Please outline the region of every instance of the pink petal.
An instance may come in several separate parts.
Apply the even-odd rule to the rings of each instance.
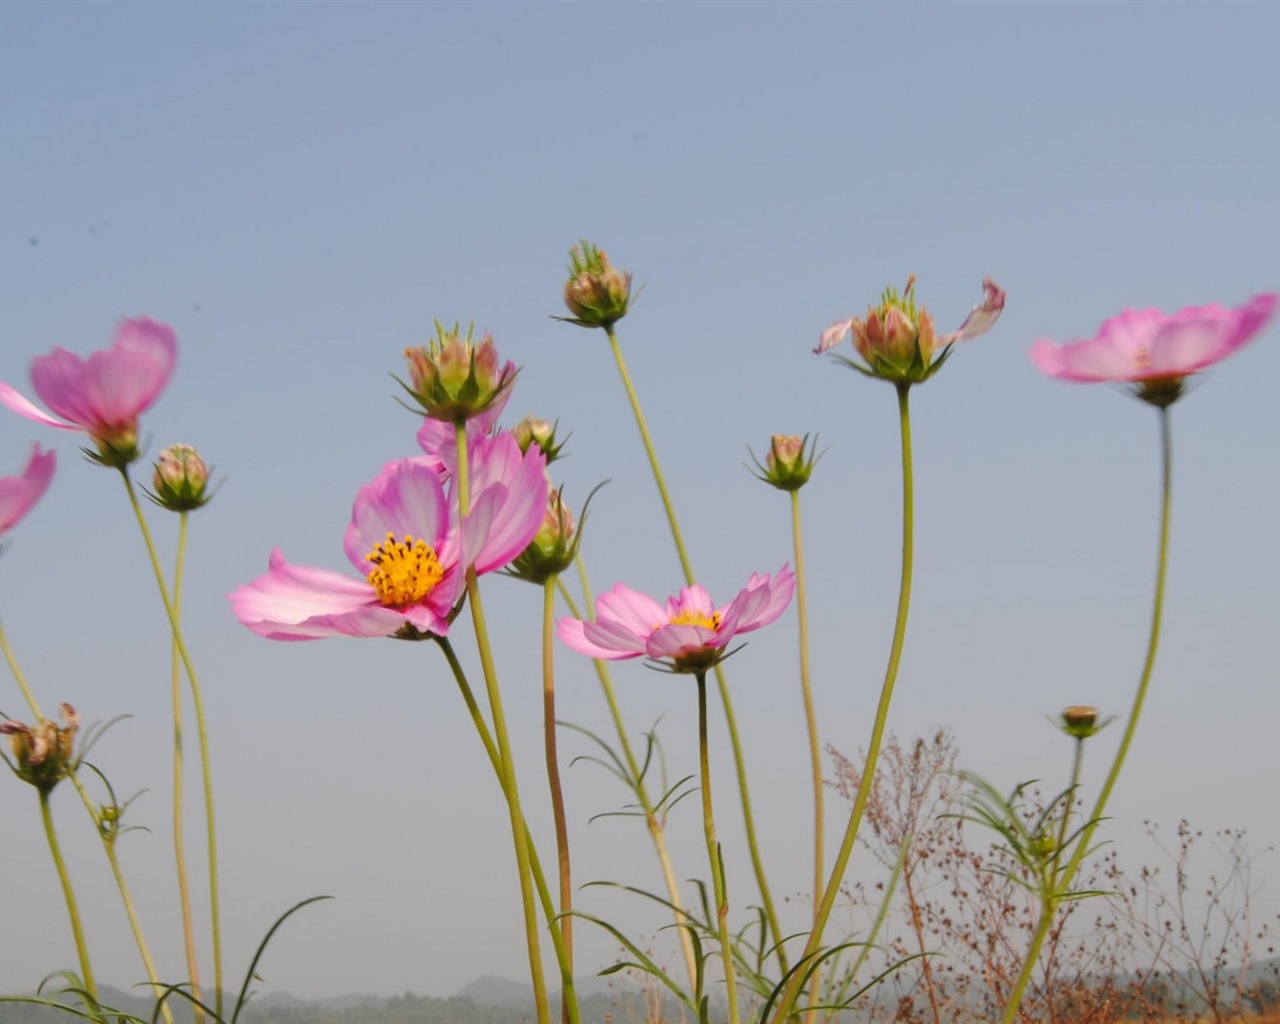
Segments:
[[[684,614],[692,614],[709,617],[716,613],[716,609],[706,589],[697,583],[683,588],[676,597],[668,599],[665,618],[669,619]]]
[[[0,403],[16,413],[30,420],[61,429],[78,431],[79,427],[51,417],[6,383],[0,381]]]
[[[958,330],[939,338],[939,345],[947,345],[960,341],[969,340],[988,331],[998,319],[1003,311],[1006,300],[1006,292],[988,276],[983,282],[984,292],[982,302],[973,308]]]
[[[821,333],[818,346],[813,350],[815,354],[821,354],[840,344],[852,329],[853,319],[848,319],[835,322]]]
[[[623,584],[617,584],[612,588],[599,596],[596,603],[596,619],[600,623],[619,627],[637,638],[647,637],[654,629],[667,622],[669,617],[664,609],[652,597],[633,590]]]
[[[452,525],[448,500],[438,476],[425,459],[415,458],[388,463],[375,479],[360,489],[354,502],[351,521],[344,536],[344,550],[353,567],[364,575],[369,571],[368,554],[391,533],[398,539],[408,536],[424,540],[440,556],[444,540]]]
[[[143,317],[121,322],[110,349],[93,352],[86,361],[63,349],[56,349],[49,356],[37,358],[33,363],[31,374],[34,390],[52,411],[87,429],[131,423],[158,398],[171,375],[176,358],[176,338],[171,327]]]
[[[571,618],[559,619],[556,625],[557,634],[562,641],[573,650],[590,657],[608,660],[617,660],[638,657],[644,653],[643,648],[632,650],[597,642],[595,639],[589,639],[585,633],[586,627],[596,625]]]
[[[9,530],[20,521],[46,491],[56,467],[56,455],[53,451],[43,452],[38,443],[34,448],[22,476],[0,478],[0,534]]]
[[[288,564],[277,548],[271,555],[268,573],[229,594],[234,614],[251,631],[272,639],[289,640],[313,639],[335,635],[366,636],[388,636],[404,625],[405,615],[380,605],[368,583],[322,569]]]
[[[514,437],[504,434],[495,439],[492,445],[478,449],[481,455],[476,476],[479,485],[473,490],[477,504],[488,492],[498,497],[484,543],[474,556],[476,572],[482,574],[507,564],[527,547],[541,526],[547,503],[547,484],[545,474],[545,456],[534,446],[522,457]]]
[[[650,634],[646,646],[646,652],[651,659],[671,659],[692,654],[698,651],[725,647],[733,634],[722,634],[713,629],[693,624],[668,624]]]
[[[795,577],[789,566],[785,564],[775,576],[753,574],[744,590],[740,592],[724,616],[726,627],[731,619],[735,633],[746,633],[771,623],[777,619],[789,604],[794,593]]]

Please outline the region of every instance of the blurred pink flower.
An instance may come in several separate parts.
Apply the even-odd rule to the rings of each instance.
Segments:
[[[56,463],[56,453],[52,451],[42,451],[40,444],[35,444],[27,465],[21,476],[0,478],[0,534],[5,533],[16,525],[43,495],[52,479]]]
[[[557,634],[571,649],[594,658],[613,660],[646,656],[654,660],[668,662],[675,672],[701,672],[725,657],[725,648],[738,635],[747,633],[773,622],[789,604],[794,591],[794,575],[786,564],[775,576],[752,574],[746,587],[728,604],[716,609],[705,589],[698,585],[682,588],[678,596],[668,599],[665,608],[650,597],[619,584],[597,598],[595,622],[566,618],[557,622]]]
[[[509,438],[475,468],[471,514],[461,520],[436,471],[421,458],[393,462],[357,494],[343,546],[350,563],[366,578],[359,580],[325,569],[288,565],[279,549],[272,553],[268,573],[229,594],[234,613],[248,629],[272,640],[302,640],[333,636],[421,638],[421,634],[447,635],[450,615],[464,592],[466,567],[473,566],[479,574],[501,567],[523,551],[541,525],[546,489],[540,452],[521,459],[515,439]]]
[[[1264,292],[1237,309],[1226,309],[1216,304],[1185,308],[1169,316],[1155,309],[1127,310],[1105,321],[1094,338],[1061,344],[1046,340],[1037,341],[1029,352],[1033,365],[1048,376],[1079,382],[1126,382],[1140,385],[1139,395],[1158,404],[1168,404],[1178,396],[1182,379],[1221,360],[1245,344],[1265,326],[1275,312],[1279,295]]]
[[[109,349],[96,351],[86,359],[61,348],[34,360],[31,369],[32,386],[39,397],[61,420],[44,412],[8,384],[0,382],[0,403],[26,418],[61,429],[84,431],[95,441],[103,458],[111,465],[122,465],[136,457],[138,415],[154,403],[169,380],[176,358],[176,338],[172,328],[145,317],[123,320]]]

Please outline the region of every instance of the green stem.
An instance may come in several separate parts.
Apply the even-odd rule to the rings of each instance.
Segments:
[[[1120,774],[1135,732],[1153,672],[1159,645],[1167,570],[1172,488],[1172,443],[1168,407],[1158,407],[1161,445],[1162,483],[1157,568],[1151,625],[1146,654],[1137,689],[1121,742],[1091,814],[1076,842],[1072,856],[1062,873],[1059,893],[1068,890],[1086,855],[1090,852],[1092,836],[1101,822],[1109,799]],[[1051,926],[1054,907],[1042,913],[1021,973],[1012,993],[1003,1018],[1004,1024],[1010,1024],[1016,1015],[1042,945]]]
[[[516,778],[497,677],[475,568],[467,567],[466,586],[471,617],[492,717],[503,787],[506,796],[519,877],[529,962],[538,1024],[549,1024],[550,1015],[542,964],[528,851],[528,837],[520,805]],[[455,435],[457,457],[456,484],[458,488],[460,514],[464,517],[470,512],[466,424],[456,424]]]
[[[824,784],[822,771],[820,739],[811,685],[805,567],[803,549],[799,489],[790,491],[795,572],[795,589],[798,618],[799,670],[810,750],[814,810],[813,921],[815,928],[818,923],[818,904],[825,874],[824,837]],[[812,1008],[807,1017],[811,1024],[816,1018],[816,1007],[821,1001],[821,968],[814,968],[809,989]]]
[[[579,1014],[572,973],[562,935],[555,927],[557,913],[536,850],[526,830],[525,837],[534,881],[549,929],[561,972],[563,996],[566,1000],[571,1024],[579,1024]],[[506,795],[500,755],[457,655],[447,637],[440,637],[436,640],[443,651],[500,785]]]
[[[49,847],[63,891],[81,969],[81,979],[86,991],[96,1006],[98,998],[96,984],[90,963],[79,913],[70,878],[58,844],[49,803],[49,791],[41,787],[39,791],[42,818]],[[103,1019],[95,1015],[92,1019],[97,1020]]]
[[[30,688],[8,641],[2,624],[0,624],[0,649],[29,707],[37,720],[44,718],[33,692]]]
[[[722,665],[715,665],[718,690],[726,721],[739,789],[749,854],[767,921],[771,930],[781,971],[785,974],[788,969],[782,934],[764,868],[757,839],[746,771],[746,765],[731,698]],[[622,351],[612,326],[605,329],[662,500],[677,553],[687,584],[691,586],[696,582],[661,468],[638,397],[631,380]]]
[[[910,382],[897,382],[903,481],[902,559],[899,596],[892,643],[867,752],[866,761],[842,842],[826,885],[814,926],[800,959],[806,962],[818,953],[825,927],[835,903],[870,795],[904,643],[909,611],[913,566],[913,480],[909,401]],[[803,980],[804,971],[797,971],[785,989],[774,1018],[777,1023],[791,1017]]]
[[[102,830],[102,820],[95,805],[77,774],[73,772],[70,778],[95,825],[116,881],[131,929],[153,991],[158,991],[160,986],[156,969],[142,930],[130,892],[114,848],[114,837],[109,838]],[[30,708],[38,721],[44,717],[0,625],[0,648]],[[173,1024],[172,1012],[167,1003],[161,1007],[167,1024]]]
[[[557,577],[553,575],[544,582],[543,591],[542,661],[544,708],[544,741],[547,772],[553,810],[559,872],[560,926],[570,972],[573,964],[572,913],[572,893],[569,842],[557,747],[554,672],[554,608]],[[567,994],[562,999],[562,1019],[568,1024],[569,1013]]]
[[[175,862],[179,891],[185,955],[193,995],[197,1001],[202,998],[201,994],[192,909],[185,851],[184,820],[184,764],[182,702],[182,675],[181,656],[174,642],[171,657],[171,697],[173,721],[173,838]],[[182,512],[180,518],[172,597],[175,620],[180,622],[188,520],[187,512]],[[196,1024],[202,1024],[205,1014],[197,1002],[192,1010]]]
[[[660,815],[651,798],[629,739],[612,684],[608,663],[601,659],[592,659],[617,733],[629,774],[631,787],[642,809],[664,880],[669,902],[672,907],[692,993],[697,987],[697,967],[692,940],[687,927],[694,921],[684,910],[679,888],[665,840],[665,813]],[[593,607],[591,588],[580,553],[576,561],[586,606]],[[567,588],[560,582],[559,591],[572,617],[579,619],[583,617]]]
[[[705,837],[713,882],[713,888],[728,1004],[728,1024],[739,1024],[737,989],[728,924],[728,900],[720,848],[716,838],[713,814],[710,773],[705,670],[695,674],[698,693],[698,728],[701,786]]]
[[[207,850],[210,884],[211,924],[215,982],[215,1010],[218,1017],[222,1017],[223,985],[215,814],[207,728],[201,689],[196,671],[183,637],[175,605],[169,594],[167,585],[151,534],[126,467],[120,470],[129,501],[139,525],[159,592],[171,627],[172,637],[190,684],[196,718],[201,757],[206,816]]]

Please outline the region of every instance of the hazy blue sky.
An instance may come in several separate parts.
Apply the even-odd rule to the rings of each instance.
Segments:
[[[1236,303],[1280,284],[1279,7],[1266,4],[10,4],[0,6],[0,378],[26,387],[28,360],[58,344],[83,352],[106,344],[120,316],[145,313],[173,324],[182,345],[176,379],[143,425],[150,444],[196,443],[227,483],[193,521],[186,612],[213,722],[229,969],[236,975],[276,913],[312,893],[338,896],[282,932],[263,969],[265,991],[449,993],[481,972],[524,977],[505,810],[442,659],[433,646],[354,641],[275,645],[240,628],[223,595],[262,572],[276,544],[294,561],[343,569],[341,538],[355,490],[390,459],[414,453],[415,419],[393,402],[403,346],[425,341],[433,319],[474,321],[524,368],[510,411],[559,418],[573,456],[558,467],[572,502],[605,477],[585,551],[598,590],[620,580],[663,597],[679,586],[679,570],[604,337],[556,322],[568,245],[595,238],[645,289],[620,330],[702,579],[719,599],[791,558],[787,500],[744,472],[745,444],[762,451],[771,432],[818,433],[827,454],[804,496],[823,738],[851,753],[865,742],[890,634],[898,566],[899,475],[893,391],[811,355],[819,331],[912,274],[941,327],[956,327],[992,274],[1010,293],[1005,318],[914,396],[919,511],[915,607],[891,726],[905,737],[948,724],[968,766],[1003,784],[1064,773],[1069,749],[1042,717],[1074,702],[1126,709],[1144,650],[1154,563],[1158,460],[1155,414],[1114,388],[1069,386],[1037,377],[1025,355],[1033,339],[1083,337],[1124,306]],[[1174,409],[1176,499],[1165,639],[1145,722],[1112,806],[1126,859],[1150,858],[1140,821],[1247,827],[1258,849],[1280,840],[1275,789],[1280,556],[1274,410],[1280,341],[1275,328]],[[70,699],[90,722],[130,712],[95,752],[123,794],[147,787],[121,849],[166,978],[183,978],[169,849],[168,631],[118,481],[78,459],[75,441],[11,416],[0,419],[0,474],[18,471],[34,439],[58,446],[62,465],[46,500],[12,537],[0,572],[0,613],[45,705]],[[790,613],[730,664],[767,862],[780,895],[807,888],[807,764]],[[0,991],[26,988],[75,959],[31,791],[0,779],[6,928],[0,929]],[[549,851],[536,664],[537,589],[496,578],[487,587],[529,815]],[[566,770],[577,878],[660,884],[639,823],[588,817],[617,807],[627,795],[593,766]],[[103,981],[142,980],[104,860],[69,789],[57,806]],[[693,684],[629,664],[614,675],[635,730],[662,719],[673,775],[695,770]],[[589,662],[561,649],[562,717],[600,729],[607,718]],[[727,765],[719,759],[721,823],[736,908],[752,901]],[[671,822],[681,878],[706,874],[693,802]],[[652,932],[663,920],[596,889],[582,898],[589,908]],[[613,943],[580,928],[583,968],[612,962]],[[1277,910],[1276,860],[1266,857],[1260,910]],[[0,708],[22,718],[17,688],[3,684]],[[1097,769],[1119,736],[1097,740]],[[170,551],[174,525],[154,517]]]

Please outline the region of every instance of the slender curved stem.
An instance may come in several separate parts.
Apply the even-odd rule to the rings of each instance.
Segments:
[[[179,890],[184,946],[192,994],[197,1002],[193,1004],[193,1014],[196,1024],[202,1024],[205,1014],[198,1001],[202,998],[201,994],[192,909],[185,851],[184,818],[184,766],[181,656],[174,642],[171,659],[171,697],[173,721],[173,839],[175,863]],[[180,622],[188,520],[187,512],[183,512],[180,517],[172,596],[175,619]]]
[[[37,719],[44,719],[38,703],[12,650],[1,622],[0,625],[0,649],[19,687],[28,706]]]
[[[189,681],[196,716],[201,758],[206,817],[207,854],[209,874],[212,946],[214,963],[215,1011],[218,1017],[222,1017],[223,985],[217,847],[214,801],[207,726],[199,680],[183,636],[178,615],[169,591],[151,534],[126,467],[120,470],[127,496],[139,525],[159,592],[171,627],[172,637]]]
[[[798,621],[799,670],[809,743],[812,778],[814,815],[813,886],[812,894],[814,927],[818,922],[818,905],[825,875],[824,834],[824,786],[821,757],[821,746],[811,682],[805,566],[803,550],[799,489],[789,491],[791,510]],[[806,1017],[811,1024],[816,1018],[821,992],[821,970],[818,966],[813,971],[810,984],[810,1000],[813,1007]]]
[[[713,888],[728,1005],[728,1024],[739,1024],[737,989],[728,924],[728,900],[721,853],[714,826],[710,772],[705,671],[696,672],[698,699],[698,730],[700,769],[700,784],[703,808],[704,830],[713,883]]]
[[[544,742],[548,780],[552,802],[559,874],[560,926],[570,972],[573,964],[572,892],[569,842],[557,747],[554,670],[554,615],[556,575],[545,580],[543,587],[542,661],[544,708]],[[569,1011],[566,993],[562,1000],[562,1019],[568,1024]]]
[[[616,730],[631,782],[631,787],[642,809],[664,880],[668,898],[673,910],[692,993],[697,987],[697,968],[692,941],[686,926],[694,921],[684,910],[679,888],[665,839],[665,813],[660,815],[653,803],[629,739],[612,684],[607,662],[601,659],[592,659]],[[580,553],[576,561],[586,606],[593,607],[591,588]],[[567,588],[560,582],[558,589],[571,615],[579,620],[583,617]]]
[[[726,721],[739,789],[748,850],[766,918],[774,940],[776,953],[782,973],[787,973],[788,965],[778,918],[765,872],[757,838],[747,776],[745,759],[730,695],[722,665],[715,665],[718,690]],[[611,325],[606,330],[614,357],[662,500],[677,553],[687,584],[692,586],[696,582],[674,509],[640,403],[614,330]]]
[[[534,845],[526,830],[525,837],[534,881],[557,956],[562,978],[562,992],[566,1000],[571,1024],[579,1024],[579,1012],[572,973],[562,935],[555,927],[557,913]],[[489,728],[455,652],[447,637],[438,637],[438,642],[446,658],[499,783],[506,795],[500,755]]]
[[[913,478],[909,402],[910,382],[897,382],[902,461],[903,494],[902,555],[899,596],[892,643],[867,752],[866,762],[843,838],[826,885],[814,926],[801,957],[805,962],[816,955],[821,945],[822,935],[838,894],[870,795],[902,653],[908,619],[913,569],[914,532],[913,527]],[[802,984],[803,972],[798,970],[784,990],[774,1017],[775,1022],[785,1021],[791,1016]]]
[[[114,837],[109,838],[102,831],[102,821],[98,809],[75,771],[69,777],[77,791],[97,830],[116,882],[137,947],[150,983],[157,992],[160,986],[157,971],[138,918],[134,904],[114,847]],[[44,717],[0,625],[0,648],[19,686],[30,709],[38,720]],[[173,1015],[166,1002],[161,1008],[167,1024],[173,1024]]]
[[[518,789],[497,676],[475,568],[467,567],[466,586],[471,617],[493,722],[493,729],[508,808],[518,872],[532,985],[539,1024],[550,1024],[550,1015],[541,955],[528,850],[528,836],[519,800]],[[457,457],[456,484],[458,489],[460,514],[465,517],[470,512],[467,438],[465,422],[456,425],[455,433]]]
[[[1063,870],[1057,888],[1059,898],[1044,906],[1020,975],[1012,993],[1003,1018],[1004,1024],[1011,1024],[1016,1015],[1062,894],[1068,891],[1084,858],[1090,851],[1092,837],[1102,820],[1105,809],[1123,766],[1141,714],[1159,647],[1167,569],[1171,511],[1172,477],[1172,443],[1168,407],[1158,407],[1161,445],[1162,485],[1157,567],[1151,624],[1146,654],[1135,696],[1119,747],[1090,816],[1076,842],[1072,856]]]
[[[81,970],[81,979],[86,990],[96,1004],[98,998],[96,985],[89,958],[80,917],[72,885],[57,839],[49,804],[49,791],[40,787],[39,796],[43,823],[49,847],[63,891]]]

